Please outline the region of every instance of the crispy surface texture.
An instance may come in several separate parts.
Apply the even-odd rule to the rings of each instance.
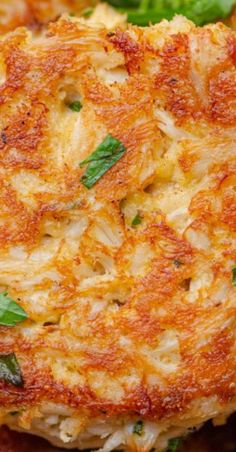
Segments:
[[[0,41],[0,137],[0,245],[1,287],[26,310],[30,319],[12,328],[0,327],[0,354],[15,352],[25,381],[22,389],[0,381],[0,420],[12,428],[34,432],[69,448],[101,447],[107,452],[116,447],[145,451],[165,448],[169,437],[175,437],[210,418],[222,419],[235,409],[236,362],[235,357],[236,289],[231,281],[236,259],[236,158],[235,154],[236,120],[236,39],[234,33],[221,23],[199,29],[182,17],[145,29],[129,26],[128,31],[118,30],[113,34],[103,27],[89,26],[69,15],[50,25],[46,34],[35,37],[22,27]],[[98,182],[90,191],[79,180],[86,170],[78,165],[96,149],[109,133],[120,140],[126,148],[125,154]],[[73,112],[67,105],[79,98],[83,106],[80,112]],[[144,422],[141,434],[134,433],[134,423],[140,419]],[[132,220],[138,213],[142,223],[132,227]]]
[[[96,0],[0,0],[0,32],[1,34],[14,29],[19,26],[26,25],[34,30],[39,28],[50,21],[58,18],[62,14],[66,12],[74,14],[80,14],[85,8],[96,5]]]

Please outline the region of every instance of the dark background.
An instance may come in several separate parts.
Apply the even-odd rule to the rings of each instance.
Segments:
[[[191,435],[184,441],[182,446],[179,450],[179,452],[236,452],[236,414],[230,418],[225,426],[219,427],[213,427],[209,421],[200,431]],[[21,434],[14,432],[10,432],[7,428],[3,427],[0,431],[0,452],[63,452],[63,449],[54,448],[45,441],[30,435]]]

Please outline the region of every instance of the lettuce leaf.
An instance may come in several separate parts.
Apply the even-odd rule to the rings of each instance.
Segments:
[[[198,25],[203,25],[210,22],[227,17],[236,3],[236,0],[141,0],[109,0],[109,3],[128,14],[128,20],[132,23],[142,26],[146,26],[150,23],[156,23],[164,19],[172,19],[175,14],[181,14],[190,19]]]

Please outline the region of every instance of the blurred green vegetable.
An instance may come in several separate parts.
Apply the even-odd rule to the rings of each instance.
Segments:
[[[170,439],[168,443],[168,447],[167,452],[176,452],[179,448],[182,442],[181,438],[173,438],[171,439]]]
[[[198,25],[203,25],[217,19],[221,19],[226,17],[231,13],[232,7],[236,4],[236,0],[108,0],[108,2],[119,9],[119,10],[128,14],[128,20],[132,23],[142,26],[147,26],[149,22],[156,23],[164,19],[172,19],[175,14],[181,14],[192,20]]]

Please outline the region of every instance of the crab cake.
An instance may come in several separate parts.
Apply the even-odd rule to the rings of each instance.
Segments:
[[[236,145],[236,38],[234,33],[221,23],[199,28],[181,16],[148,28],[129,27],[112,32],[101,26],[89,26],[75,18],[66,16],[50,25],[46,33],[35,37],[23,27],[7,35],[0,43],[0,326],[0,420],[13,429],[34,433],[48,438],[52,443],[69,448],[99,448],[104,452],[117,448],[136,451],[163,450],[178,443],[178,438],[209,419],[221,422],[236,408]]]

